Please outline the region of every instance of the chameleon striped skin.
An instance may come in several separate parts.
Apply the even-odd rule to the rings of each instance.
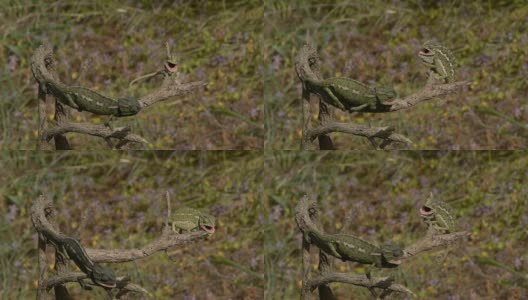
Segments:
[[[445,83],[450,83],[455,81],[455,71],[456,61],[453,54],[449,49],[434,41],[428,41],[423,44],[422,48],[419,52],[419,56],[425,66],[430,69],[434,76],[442,82]]]
[[[371,110],[376,110],[383,106],[385,101],[393,99],[398,96],[392,87],[385,86],[375,87],[370,87],[353,79],[340,77],[335,77],[320,81],[309,79],[304,79],[309,90],[321,96],[329,104],[334,106],[342,110],[351,112],[358,111],[368,108]]]
[[[139,101],[134,98],[121,98],[117,100],[104,96],[89,89],[77,86],[69,86],[52,82],[48,82],[46,85],[47,90],[61,102],[80,111],[87,111],[99,115],[112,115],[118,117],[123,117],[137,114],[141,109]]]
[[[213,234],[215,231],[215,217],[208,214],[203,213],[197,209],[189,208],[181,208],[173,212],[171,223],[173,231],[181,233],[182,231],[191,232],[201,230],[205,231],[210,234]]]
[[[453,210],[447,203],[439,200],[434,199],[433,195],[431,195],[423,206],[419,210],[421,216],[430,227],[437,232],[446,234],[454,232],[456,229],[456,223]]]
[[[340,234],[327,234],[316,231],[311,231],[307,233],[309,241],[328,254],[338,258],[344,261],[352,261],[364,264],[370,264],[380,268],[393,268],[398,267],[401,263],[400,259],[403,255],[403,251],[398,245],[384,245],[380,247],[358,238],[350,235]]]

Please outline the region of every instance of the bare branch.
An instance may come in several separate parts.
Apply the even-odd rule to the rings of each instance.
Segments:
[[[180,96],[188,94],[199,88],[207,85],[207,83],[202,81],[194,82],[176,85],[164,84],[156,90],[140,98],[139,102],[141,103],[142,107],[147,107],[154,104],[158,102],[164,101],[176,96]],[[172,82],[166,80],[163,82]]]
[[[470,232],[464,231],[446,234],[438,235],[427,235],[422,239],[409,246],[404,249],[404,257],[401,259],[408,259],[417,255],[423,252],[429,251],[433,250],[437,248],[443,248],[456,243],[466,239],[470,236]]]
[[[467,81],[460,81],[458,82],[450,83],[446,84],[428,85],[416,92],[403,98],[399,98],[383,104],[390,106],[389,112],[410,108],[422,102],[436,98],[444,96],[457,92],[461,87],[471,84]]]
[[[408,144],[412,144],[411,140],[404,136],[396,133],[394,133],[395,128],[391,126],[381,127],[368,127],[370,126],[352,124],[339,122],[329,122],[324,125],[309,129],[305,134],[308,139],[312,140],[316,138],[321,135],[325,135],[334,132],[338,132],[347,133],[355,135],[362,136],[369,138],[380,138],[392,142],[396,142]]]
[[[333,282],[337,282],[346,283],[358,286],[362,286],[368,288],[378,288],[387,289],[392,291],[399,292],[407,294],[413,294],[413,292],[404,286],[399,284],[395,284],[390,277],[372,277],[372,281],[368,279],[366,275],[360,275],[356,274],[344,273],[333,272],[314,278],[307,283],[310,287],[312,291],[319,287],[321,285],[325,285],[329,284]]]
[[[81,133],[100,137],[106,139],[112,138],[116,138],[122,141],[126,142],[130,142],[144,144],[149,144],[149,142],[140,136],[135,134],[129,133],[129,127],[123,127],[112,129],[106,126],[102,125],[97,125],[86,123],[60,122],[56,126],[43,131],[40,138],[43,140],[48,141],[55,136],[71,132]]]

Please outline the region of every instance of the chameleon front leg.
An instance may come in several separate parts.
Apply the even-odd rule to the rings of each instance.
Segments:
[[[434,226],[435,229],[440,233],[450,232],[449,231],[449,227],[445,226],[440,226],[437,222]]]
[[[345,111],[346,111],[346,109],[343,105],[339,100],[328,87],[325,87],[324,90],[329,97],[333,100],[333,105]]]
[[[77,109],[77,110],[82,111],[81,107],[75,101],[72,97],[71,95],[67,94],[66,93],[64,97],[60,97],[60,99],[64,101],[64,104]]]
[[[328,250],[330,250],[330,253],[327,253],[333,256],[343,260],[344,261],[343,257],[337,252],[333,244],[330,243],[328,246]]]

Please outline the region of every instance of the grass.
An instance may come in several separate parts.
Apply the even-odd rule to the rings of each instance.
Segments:
[[[480,1],[474,2],[436,1],[340,1],[328,2],[301,0],[287,2],[266,0],[264,27],[265,38],[264,61],[268,61],[265,91],[265,107],[266,147],[270,149],[299,149],[302,114],[301,105],[301,85],[294,69],[293,61],[302,45],[313,42],[322,58],[322,73],[325,78],[336,76],[350,77],[369,84],[377,82],[393,85],[400,96],[411,94],[425,84],[426,74],[417,57],[417,52],[424,41],[434,37],[453,50],[459,66],[456,73],[457,79],[469,81],[471,85],[455,95],[421,104],[415,108],[390,114],[349,113],[337,112],[336,119],[342,122],[380,126],[394,125],[397,131],[414,141],[413,149],[524,149],[527,142],[527,130],[512,123],[483,113],[477,107],[485,106],[496,110],[523,124],[528,124],[528,111],[526,104],[528,85],[524,79],[528,74],[528,39],[525,34],[528,8],[523,1]],[[343,134],[332,134],[338,149],[372,149],[367,139]]]
[[[454,207],[459,229],[471,232],[470,240],[451,249],[444,260],[444,250],[427,253],[405,262],[396,270],[375,270],[376,275],[393,275],[397,282],[405,285],[417,294],[418,299],[512,299],[527,292],[528,257],[526,228],[528,221],[527,179],[528,157],[525,152],[438,152],[434,151],[414,152],[348,152],[302,153],[284,151],[266,157],[265,206],[269,224],[265,230],[265,258],[266,292],[268,299],[294,299],[298,297],[301,285],[301,235],[294,220],[293,209],[304,194],[313,195],[321,205],[319,217],[325,231],[332,233],[340,232],[354,235],[379,244],[391,241],[406,246],[425,235],[426,226],[417,212],[431,192]],[[344,284],[331,284],[338,299],[369,299],[370,293],[364,289]],[[364,274],[365,267],[360,264],[336,261],[336,271]],[[316,271],[315,249],[312,249],[314,267]],[[500,268],[490,260],[504,266]]]
[[[34,297],[38,277],[36,261],[36,235],[28,214],[32,200],[42,193],[53,200],[58,228],[66,234],[80,238],[83,244],[95,248],[136,248],[150,242],[158,237],[165,221],[166,211],[165,192],[170,190],[173,208],[188,206],[202,209],[217,217],[217,232],[207,240],[173,249],[172,262],[164,252],[134,262],[111,265],[117,275],[129,275],[134,282],[143,286],[159,299],[192,298],[255,299],[254,295],[261,295],[263,286],[263,262],[262,235],[259,224],[264,218],[260,209],[261,190],[258,180],[263,161],[258,152],[193,152],[148,152],[121,153],[58,153],[6,152],[0,160],[0,164],[9,171],[0,175],[2,201],[0,207],[0,234],[2,241],[0,248],[0,299],[25,299]],[[82,291],[77,283],[67,284],[75,299],[92,299],[105,294]]]
[[[115,126],[127,125],[151,142],[150,149],[260,149],[263,143],[263,103],[261,98],[262,84],[257,72],[262,62],[259,47],[262,9],[256,1],[212,1],[183,3],[140,1],[121,2],[115,1],[92,1],[80,3],[76,1],[62,1],[51,4],[37,1],[9,1],[3,5],[0,24],[0,65],[4,66],[0,71],[0,111],[2,131],[2,149],[34,149],[37,125],[37,101],[36,84],[29,67],[29,58],[44,39],[48,39],[56,52],[59,75],[62,81],[70,84],[77,80],[82,63],[88,62],[89,68],[78,84],[98,91],[111,97],[140,96],[154,89],[160,82],[141,83],[129,88],[128,83],[138,76],[160,69],[165,58],[165,42],[169,42],[180,56],[180,78],[182,82],[201,80],[209,83],[204,90],[182,98],[177,98],[146,109],[136,116],[117,120]],[[92,137],[69,134],[75,149],[105,149],[105,142]],[[79,122],[102,123],[107,119],[87,113],[74,112],[72,119]]]

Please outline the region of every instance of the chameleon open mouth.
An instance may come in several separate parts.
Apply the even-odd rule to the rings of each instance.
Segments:
[[[419,211],[421,215],[426,216],[428,216],[433,214],[433,210],[430,208],[426,206],[422,206]]]
[[[205,231],[211,234],[213,234],[215,231],[215,227],[211,226],[203,225],[201,228]]]
[[[173,73],[175,73],[177,71],[178,67],[178,65],[174,63],[168,62],[166,62],[165,65],[168,70],[169,71]]]
[[[389,260],[391,261],[387,261],[390,263],[396,265],[400,265],[402,262],[402,260]]]
[[[110,284],[111,283],[106,283],[97,281],[96,283],[101,286],[109,288],[115,288],[117,286],[116,283],[117,282],[114,282]]]

